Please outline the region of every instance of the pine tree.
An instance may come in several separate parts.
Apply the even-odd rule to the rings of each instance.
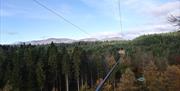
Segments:
[[[41,91],[42,91],[44,85],[45,79],[45,74],[43,69],[43,65],[42,61],[39,61],[36,65],[36,77],[38,85],[39,86]]]
[[[34,67],[33,68],[34,64],[34,63],[32,62],[36,60],[33,60],[33,57],[32,52],[32,48],[29,47],[25,48],[24,53],[24,54],[23,58],[22,63],[25,63],[24,69],[23,73],[24,71],[24,78],[23,76],[24,80],[27,80],[26,84],[27,83],[26,85],[28,86],[25,87],[27,91],[32,91],[34,87],[35,83],[34,85],[35,81],[34,83],[35,80],[34,77],[35,79],[34,74],[35,76]]]
[[[62,72],[65,76],[66,87],[66,91],[69,91],[69,81],[70,69],[70,65],[71,67],[70,62],[70,57],[66,49],[64,47],[62,50],[63,55],[62,58]]]
[[[120,78],[120,83],[118,85],[117,91],[136,91],[137,89],[135,82],[136,78],[135,80],[135,76],[133,72],[128,68],[127,68],[124,74],[123,73],[121,80]]]
[[[96,73],[97,79],[102,79],[104,77],[105,71],[105,63],[103,59],[102,58],[101,54],[97,53],[96,53],[92,56],[94,57],[93,62],[96,64],[94,64],[96,68]]]
[[[12,89],[15,91],[22,91],[22,87],[25,85],[27,84],[23,82],[24,78],[23,80],[23,74],[22,74],[24,69],[25,63],[23,63],[22,59],[23,61],[23,56],[24,50],[23,52],[23,47],[21,44],[21,47],[16,50],[14,55],[13,58],[13,66],[12,75],[10,76],[12,76],[10,80],[11,86],[12,84]]]
[[[4,65],[5,59],[6,57],[2,48],[0,46],[0,89],[4,89],[3,88],[6,82],[4,80],[4,76],[5,78],[4,73],[5,72]]]
[[[50,84],[52,85],[52,89],[55,89],[56,91],[57,87],[56,88],[57,84],[56,86],[57,76],[57,57],[58,51],[57,50],[57,46],[52,42],[49,47],[48,50],[48,61],[49,71],[49,75],[48,79],[50,80]]]
[[[38,53],[37,51],[38,56],[37,57],[37,61],[35,65],[35,76],[37,85],[37,89],[42,91],[43,90],[45,86],[43,85],[45,85],[46,73],[45,75],[46,70],[47,70],[45,66],[45,62],[47,61],[46,54],[46,49],[45,51],[44,47],[38,47],[37,49]]]
[[[88,65],[89,67],[88,62],[90,60],[87,59],[87,55],[85,51],[86,50],[83,50],[80,56],[81,56],[80,70],[80,74],[81,84],[81,90],[86,90],[88,83],[87,85],[88,80],[87,82],[88,78]]]
[[[62,85],[61,87],[62,83],[62,79],[61,81],[62,77],[62,63],[63,57],[62,50],[60,50],[59,52],[58,50],[57,59],[57,86],[55,87],[58,87],[58,91],[61,91]]]
[[[80,67],[81,57],[81,53],[79,48],[77,47],[75,47],[73,51],[72,58],[73,62],[73,66],[75,78],[77,82],[77,85],[78,91],[80,90],[80,85],[79,81],[80,71]]]

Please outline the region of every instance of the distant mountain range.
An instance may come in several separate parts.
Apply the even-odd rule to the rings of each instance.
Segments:
[[[109,38],[105,38],[100,41],[114,41],[125,40],[121,37],[111,37]]]
[[[24,42],[20,42],[17,44],[23,44],[21,43],[36,45],[50,44],[51,42],[58,43],[70,43],[82,41],[90,42],[101,41],[117,41],[124,40],[120,37],[113,37],[109,38],[100,39],[94,38],[86,38],[78,40],[76,40],[65,38],[50,38],[42,40],[37,40]]]

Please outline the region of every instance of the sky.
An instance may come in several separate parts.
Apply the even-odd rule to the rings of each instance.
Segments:
[[[9,44],[34,40],[40,40],[50,38],[65,38],[76,39],[76,40],[84,38],[97,38],[99,39],[111,37],[121,37],[124,39],[132,39],[138,36],[146,34],[150,34],[166,32],[170,32],[176,30],[177,28],[168,22],[169,15],[180,16],[180,0],[120,0],[121,12],[121,19],[119,13],[119,0],[36,0],[38,1],[55,12],[62,16],[69,21],[82,29],[82,31],[65,21],[61,18],[44,8],[39,5],[32,0],[0,0],[0,44]],[[122,29],[121,31],[120,22],[122,23]],[[84,33],[84,31],[88,33]]]

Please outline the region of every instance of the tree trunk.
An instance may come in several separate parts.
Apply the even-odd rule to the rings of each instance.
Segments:
[[[61,76],[59,76],[58,81],[58,91],[61,91]]]
[[[55,84],[56,90],[57,91],[58,91],[58,80],[56,80],[56,86]],[[58,79],[58,78],[57,77],[57,79]]]
[[[85,91],[86,91],[88,85],[87,78],[87,74],[85,77],[85,84],[86,88],[85,86]]]
[[[116,82],[115,84],[115,79],[114,77],[113,84],[113,91],[117,91],[115,90],[116,88],[115,89]]]
[[[79,84],[79,79],[78,77],[77,82],[78,91],[80,91]]]
[[[81,88],[83,88],[84,84],[83,76],[81,76]]]
[[[68,78],[68,74],[65,75],[66,83],[66,91],[69,91],[69,83]]]
[[[56,91],[54,84],[51,91]]]
[[[56,91],[58,91],[58,80],[57,69],[56,70],[56,76],[55,85]]]
[[[91,89],[93,86],[93,82],[92,75],[92,71],[91,73]]]

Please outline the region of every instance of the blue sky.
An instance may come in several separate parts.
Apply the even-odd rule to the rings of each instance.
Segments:
[[[38,0],[38,1],[60,14],[73,23],[77,25],[90,34],[88,35],[80,31],[76,28],[54,14],[43,8],[31,0],[0,0],[0,40],[0,44],[9,44],[14,43],[20,41],[25,41],[38,40],[50,38],[66,38],[77,39],[88,38],[92,37],[102,39],[100,38],[115,37],[122,37],[125,39],[132,39],[140,35],[147,34],[166,32],[172,31],[176,28],[167,22],[167,17],[171,14],[178,16],[180,15],[180,0],[121,0],[122,22],[123,27],[121,32],[119,23],[118,0]]]

